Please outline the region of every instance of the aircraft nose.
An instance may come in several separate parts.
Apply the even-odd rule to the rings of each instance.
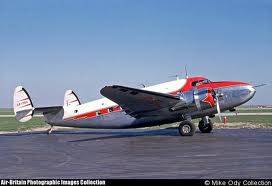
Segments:
[[[250,97],[253,97],[255,95],[256,91],[256,90],[252,85],[248,85],[247,90],[248,88]]]
[[[248,85],[244,87],[246,88],[245,89],[247,93],[247,96],[246,93],[244,98],[247,100],[245,101],[248,101],[253,98],[256,92],[256,90],[252,85]]]

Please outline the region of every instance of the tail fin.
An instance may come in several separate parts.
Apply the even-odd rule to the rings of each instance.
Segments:
[[[75,93],[75,92],[71,90],[67,90],[65,94],[64,101],[64,106],[68,107],[69,106],[76,106],[81,105],[81,103],[78,97]]]
[[[13,98],[14,104],[13,102],[15,116],[18,121],[22,122],[26,122],[30,120],[33,117],[34,111],[33,105],[29,95],[25,89],[21,86],[17,86],[14,92],[14,100]]]

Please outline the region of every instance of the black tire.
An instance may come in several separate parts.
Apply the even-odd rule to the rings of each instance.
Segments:
[[[203,133],[211,133],[211,132],[213,129],[213,124],[211,120],[209,118],[208,122],[209,120],[209,123],[205,124],[203,120],[200,121],[198,126],[199,130]]]
[[[194,124],[192,122],[188,121],[183,121],[179,126],[179,132],[181,136],[193,136],[195,134],[196,128]]]

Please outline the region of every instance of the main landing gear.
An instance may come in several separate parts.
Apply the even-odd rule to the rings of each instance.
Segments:
[[[213,124],[211,120],[211,118],[210,120],[208,116],[201,119],[203,120],[200,121],[198,126],[200,131],[203,133],[210,133],[213,129]]]
[[[191,122],[191,119],[189,119],[182,122],[181,123],[178,128],[179,132],[181,136],[193,136],[195,134],[196,128],[194,124],[194,123]],[[213,124],[209,117],[205,117],[200,121],[198,126],[200,131],[203,133],[210,133],[213,129]]]
[[[192,121],[186,120],[182,122],[181,121],[181,125],[180,123],[178,130],[179,128],[179,132],[181,136],[193,136],[195,134],[196,128],[194,124],[195,123],[190,122]]]

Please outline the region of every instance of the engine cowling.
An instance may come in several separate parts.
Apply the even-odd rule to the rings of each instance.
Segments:
[[[216,94],[214,90],[210,88],[204,88],[202,89],[197,89],[190,91],[187,92],[183,94],[182,93],[179,95],[181,100],[181,102],[174,106],[171,110],[174,111],[186,109],[192,112],[195,111],[201,111],[212,108],[216,107]]]
[[[216,106],[216,94],[214,90],[213,89],[205,88],[203,89],[198,89],[194,90],[194,101],[196,106],[199,111],[208,109],[212,108]]]

